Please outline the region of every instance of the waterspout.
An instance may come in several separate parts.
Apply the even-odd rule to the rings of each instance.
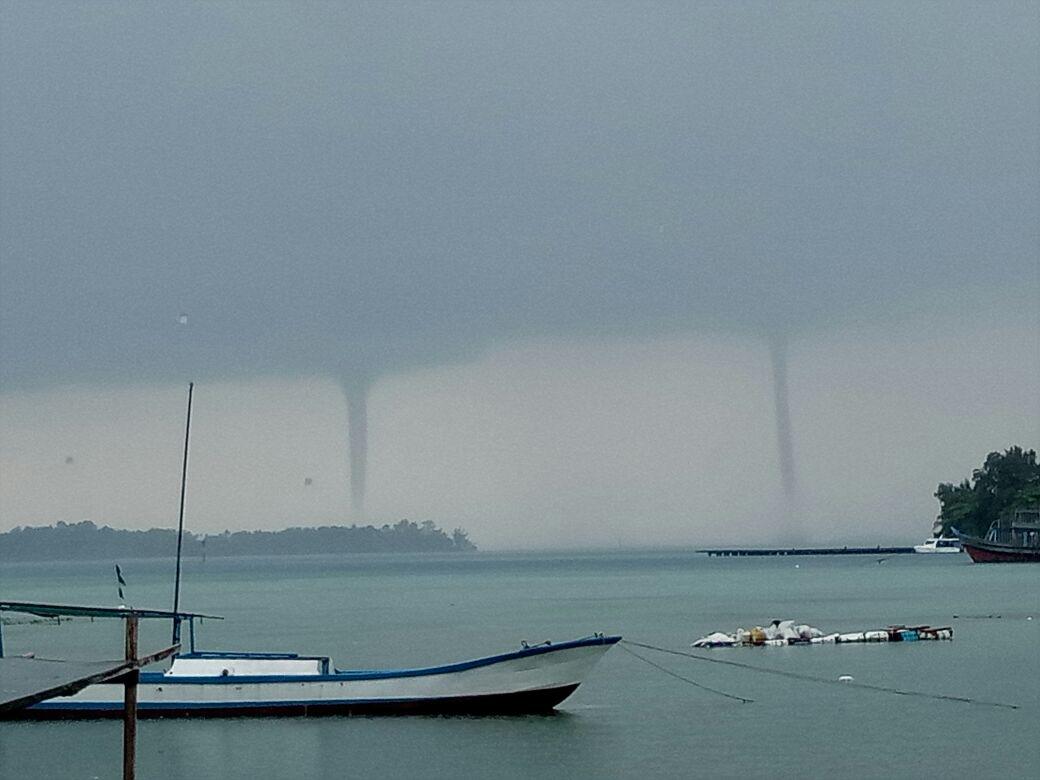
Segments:
[[[366,379],[352,378],[343,382],[343,387],[347,402],[348,418],[349,458],[352,509],[355,516],[363,518],[366,489],[367,451],[367,400],[371,383]]]
[[[784,334],[774,334],[769,341],[769,345],[772,369],[777,443],[781,482],[788,504],[794,504],[798,496],[798,489],[788,391],[787,366],[787,340]]]

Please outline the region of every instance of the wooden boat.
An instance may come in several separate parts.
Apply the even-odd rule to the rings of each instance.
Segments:
[[[166,672],[140,672],[137,709],[140,717],[200,717],[286,715],[457,714],[517,714],[550,712],[579,687],[594,664],[622,637],[598,634],[570,641],[523,646],[516,651],[439,666],[394,670],[336,670],[328,657],[264,653],[190,652],[177,657]],[[37,719],[121,717],[123,712],[123,688],[121,684],[92,685],[72,696],[49,699],[21,712],[20,717]]]
[[[166,672],[140,672],[137,693],[138,717],[206,717],[263,715],[476,714],[547,713],[574,692],[600,657],[622,638],[600,634],[565,642],[524,645],[517,651],[439,666],[394,670],[336,670],[328,657],[262,653],[197,652],[195,646],[194,614],[179,612],[179,602],[182,540],[193,383],[189,385],[175,576],[172,643],[179,646],[183,619],[189,623],[189,653],[176,656]],[[123,717],[123,684],[94,684],[71,696],[48,699],[18,713],[19,718]]]
[[[974,537],[956,532],[963,548],[976,563],[1005,562],[1027,562],[1040,563],[1040,509],[1017,509],[1014,514],[996,521],[992,524],[984,538]]]

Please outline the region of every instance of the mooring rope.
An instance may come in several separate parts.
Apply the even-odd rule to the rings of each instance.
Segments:
[[[843,681],[802,673],[759,666],[746,663],[675,650],[625,639],[621,643],[660,652],[706,662],[720,664],[753,671],[805,681],[845,686],[899,695],[957,702],[1009,709],[1020,709],[1020,705],[940,694],[934,694],[852,681]]]
[[[731,699],[745,703],[753,703],[754,700],[731,694],[725,692],[702,684],[698,682],[678,674],[648,659],[625,646],[625,644],[620,644],[621,649],[632,655],[652,667],[662,672],[698,688]]]

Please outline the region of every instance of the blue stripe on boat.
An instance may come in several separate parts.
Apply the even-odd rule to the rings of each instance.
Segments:
[[[138,710],[228,709],[258,709],[276,707],[306,707],[359,706],[381,704],[431,703],[449,701],[456,699],[467,699],[480,698],[481,695],[466,694],[457,696],[444,696],[428,697],[414,696],[391,698],[319,699],[284,700],[270,701],[223,701],[209,702],[183,701],[138,703]],[[31,710],[44,710],[123,711],[123,702],[70,702],[64,703],[42,702],[32,706]],[[500,694],[484,694],[484,696],[494,696],[507,697],[539,692],[544,689],[533,689]]]

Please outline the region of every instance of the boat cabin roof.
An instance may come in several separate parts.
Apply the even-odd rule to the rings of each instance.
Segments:
[[[117,618],[134,617],[148,619],[172,619],[191,620],[198,618],[222,620],[222,617],[196,613],[134,608],[125,606],[113,607],[82,606],[32,602],[0,601],[0,612],[6,611],[31,614],[41,617],[70,617]]]

